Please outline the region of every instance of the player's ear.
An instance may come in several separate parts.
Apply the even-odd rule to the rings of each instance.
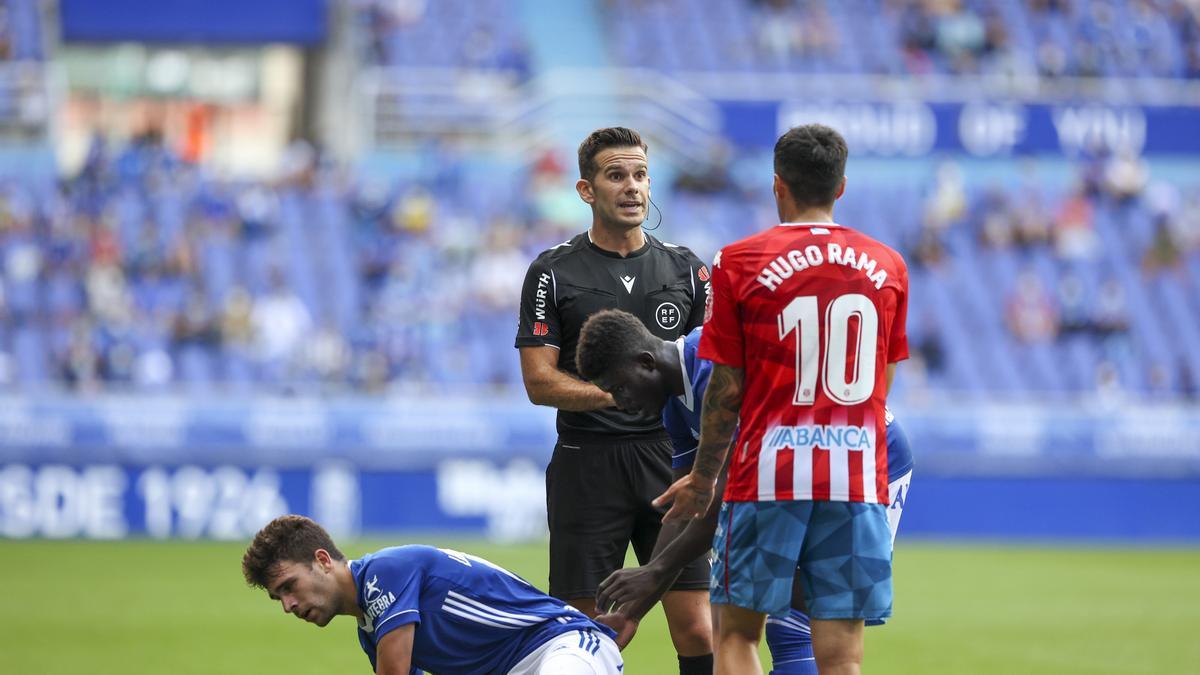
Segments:
[[[835,197],[835,201],[843,196],[846,187],[847,179],[844,175],[841,182]]]
[[[787,186],[778,174],[774,174],[773,179],[773,184],[772,188],[774,197],[777,202],[783,201],[789,194]]]
[[[639,367],[649,371],[652,371],[656,369],[657,362],[653,354],[648,351],[642,351],[636,357],[636,361]]]
[[[326,549],[316,549],[314,556],[317,564],[322,570],[329,571],[333,565],[333,559]]]
[[[581,178],[577,181],[575,186],[578,194],[582,201],[590,205],[594,203],[595,199],[593,187],[590,181]]]

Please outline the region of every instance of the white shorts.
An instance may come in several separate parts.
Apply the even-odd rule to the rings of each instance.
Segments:
[[[912,474],[911,470],[895,480],[889,483],[889,506],[887,512],[888,522],[891,533],[893,549],[905,501],[907,500]]]
[[[618,648],[614,641],[599,630],[585,629],[567,632],[547,642],[521,660],[509,671],[507,675],[621,675],[623,667],[623,661]]]

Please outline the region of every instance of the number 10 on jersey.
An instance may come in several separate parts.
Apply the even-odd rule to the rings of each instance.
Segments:
[[[826,396],[840,405],[856,405],[869,399],[874,390],[876,381],[876,339],[878,328],[878,315],[872,300],[861,294],[846,294],[837,297],[827,305],[822,325],[817,296],[804,296],[793,298],[777,317],[780,341],[795,333],[795,378],[794,405],[812,405],[817,397],[815,388],[819,373]],[[848,358],[851,348],[855,355],[853,372],[847,373]],[[854,344],[850,344],[852,321],[858,324]],[[825,358],[821,359],[821,329],[825,338]]]

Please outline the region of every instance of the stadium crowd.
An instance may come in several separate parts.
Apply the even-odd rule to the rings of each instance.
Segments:
[[[294,146],[278,181],[256,183],[223,180],[181,160],[152,133],[116,149],[98,141],[78,175],[59,181],[11,177],[0,183],[0,379],[6,386],[99,388],[323,390],[487,386],[516,391],[521,382],[510,344],[525,261],[578,227],[572,172],[550,151],[528,167],[478,167],[443,144],[427,148],[422,180],[366,178],[325,164],[308,146]],[[924,196],[909,186],[875,185],[871,199],[847,199],[839,215],[894,243],[912,261],[914,289],[910,331],[917,354],[905,387],[993,394],[1034,391],[1087,393],[1115,385],[1133,392],[1196,396],[1197,367],[1185,347],[1200,330],[1200,201],[1188,186],[1150,180],[1137,159],[1118,156],[1081,159],[1075,184],[1058,190],[1040,181],[1034,159],[1007,183],[972,184],[952,161],[937,166]],[[704,179],[681,173],[665,207],[662,232],[710,258],[716,246],[770,221],[769,208],[746,215],[741,204],[766,198],[743,184],[734,160],[707,168]],[[993,372],[969,373],[965,362],[981,347],[999,356]],[[1038,375],[1044,366],[1063,377]]]

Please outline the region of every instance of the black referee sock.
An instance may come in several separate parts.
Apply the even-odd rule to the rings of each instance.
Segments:
[[[703,655],[686,657],[687,656],[678,656],[680,675],[712,675],[714,668],[713,653]]]

